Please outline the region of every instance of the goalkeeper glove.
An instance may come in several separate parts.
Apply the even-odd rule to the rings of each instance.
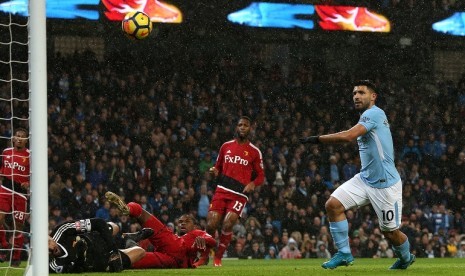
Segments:
[[[110,252],[109,263],[108,261],[109,267],[109,271],[112,272],[121,272],[123,269],[122,261],[121,256],[119,250],[114,250]]]
[[[77,241],[74,246],[76,251],[77,256],[80,256],[85,257],[86,252],[88,248],[87,243],[85,240],[78,237]]]
[[[75,245],[76,256],[75,265],[77,267],[84,268],[86,261],[86,252],[88,248],[86,241],[83,239],[78,239],[78,240]]]

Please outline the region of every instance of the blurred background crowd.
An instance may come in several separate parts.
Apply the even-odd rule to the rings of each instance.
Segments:
[[[266,177],[265,183],[251,194],[241,220],[234,228],[234,237],[226,257],[254,258],[329,258],[335,251],[329,232],[324,203],[334,189],[360,170],[357,144],[303,146],[297,139],[302,136],[323,134],[347,129],[357,123],[359,114],[353,110],[351,84],[361,76],[354,72],[337,72],[303,62],[287,70],[279,66],[264,66],[258,56],[246,65],[231,56],[206,56],[184,57],[182,71],[178,68],[147,66],[124,68],[96,60],[92,52],[82,52],[69,57],[55,56],[48,61],[48,136],[50,229],[64,220],[97,217],[119,224],[123,232],[134,232],[141,227],[108,203],[103,196],[107,190],[123,196],[126,202],[135,201],[176,231],[176,220],[182,213],[193,213],[204,226],[209,205],[216,183],[207,171],[215,162],[221,143],[233,139],[238,116],[249,115],[254,121],[251,140],[262,151]],[[395,146],[396,164],[404,185],[402,231],[407,234],[417,257],[465,257],[465,139],[465,77],[456,83],[440,79],[426,82],[398,82],[386,76],[373,76],[381,94],[378,103],[387,112]],[[393,252],[379,230],[376,216],[370,206],[356,211],[348,211],[352,252],[355,257],[379,258],[393,257]],[[3,136],[10,136],[7,127],[1,130]],[[2,113],[12,112],[6,106],[2,106]]]

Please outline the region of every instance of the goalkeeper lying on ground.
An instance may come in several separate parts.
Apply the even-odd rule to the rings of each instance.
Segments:
[[[145,256],[145,250],[137,246],[119,250],[113,236],[119,232],[119,227],[115,224],[111,222],[107,223],[103,219],[95,218],[62,223],[54,229],[49,237],[49,268],[50,272],[59,273],[101,272],[119,272],[141,259]],[[136,241],[144,239],[153,234],[152,229],[143,229],[137,233],[126,234],[127,238],[133,239]]]

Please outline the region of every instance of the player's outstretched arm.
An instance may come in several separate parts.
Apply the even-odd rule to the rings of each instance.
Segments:
[[[319,138],[319,136],[309,136],[307,137],[303,137],[299,138],[299,141],[303,144],[318,144],[320,143]]]
[[[310,144],[315,144],[322,143],[326,144],[337,143],[342,143],[354,141],[358,137],[363,135],[367,133],[366,129],[362,124],[357,124],[351,128],[351,129],[331,134],[316,136],[303,137],[299,139],[301,143],[305,144],[309,143]]]

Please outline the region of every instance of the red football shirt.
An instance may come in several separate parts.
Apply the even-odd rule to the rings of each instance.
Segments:
[[[13,180],[15,184],[19,184],[29,181],[30,177],[30,153],[29,149],[26,149],[19,151],[13,148],[6,148],[2,154],[1,175],[5,177],[10,180]],[[13,188],[11,181],[4,180],[2,185],[8,188]]]
[[[220,149],[215,166],[219,173],[238,181],[245,186],[253,180],[256,186],[261,185],[264,181],[264,176],[262,154],[260,150],[256,146],[249,142],[240,145],[236,140],[230,140],[232,141],[225,142]],[[252,179],[253,172],[257,173],[255,179]]]

